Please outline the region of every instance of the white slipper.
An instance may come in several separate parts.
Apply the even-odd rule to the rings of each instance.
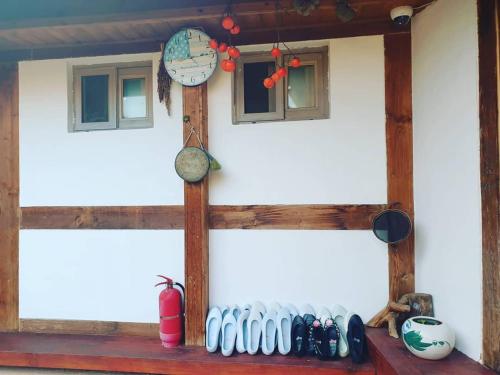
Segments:
[[[248,340],[248,330],[247,323],[250,312],[248,309],[244,309],[239,316],[237,322],[237,329],[236,348],[239,353],[243,353],[246,352],[246,347]]]
[[[277,330],[278,346],[278,350],[282,355],[286,355],[290,352],[291,348],[291,329],[292,319],[289,310],[283,307],[278,312],[276,320]]]
[[[267,355],[271,355],[275,350],[277,334],[276,319],[277,316],[275,311],[270,311],[265,314],[262,320],[262,350],[263,354]]]
[[[247,320],[247,330],[248,338],[247,342],[246,349],[249,354],[253,355],[257,353],[259,348],[261,336],[262,316],[258,309],[252,309]]]
[[[309,314],[314,316],[315,318],[316,314],[313,308],[310,304],[305,304],[303,305],[302,305],[300,310],[300,314],[302,317],[306,314]]]
[[[252,309],[251,308],[251,305],[250,304],[246,304],[242,307],[241,311],[248,310]]]
[[[297,309],[294,304],[289,303],[285,305],[285,309],[286,307],[289,311],[291,316],[292,322],[295,317],[295,316],[299,315],[299,313]]]
[[[318,318],[320,321],[322,326],[324,327],[327,321],[328,320],[332,320],[332,316],[330,311],[326,307],[322,307],[319,311]]]
[[[227,314],[223,320],[222,324],[221,333],[222,340],[221,341],[221,351],[224,356],[231,356],[235,348],[236,334],[237,329],[236,324],[237,322],[233,314]]]
[[[345,316],[347,313],[346,309],[340,305],[334,305],[332,308],[332,316],[336,323],[338,327],[340,334],[338,345],[338,353],[341,358],[347,357],[349,354],[349,348],[347,340],[347,332],[345,329]]]
[[[234,316],[236,321],[237,321],[239,316],[241,313],[241,312],[240,308],[236,305],[232,305],[229,310],[229,313],[233,315]]]
[[[266,312],[267,311],[265,306],[262,302],[258,301],[254,302],[251,308],[251,311],[255,310],[257,312],[261,314],[261,316],[264,316]]]
[[[277,302],[276,301],[272,302],[269,306],[269,307],[268,311],[272,311],[274,310],[277,314],[280,309],[281,309],[281,305]]]
[[[210,310],[207,317],[206,324],[206,347],[208,352],[216,352],[219,344],[219,339],[222,323],[222,315],[220,310],[217,306],[213,306]]]
[[[225,317],[228,312],[229,314],[229,307],[227,305],[223,305],[219,308],[220,310],[222,315],[222,319],[224,319],[224,317]]]

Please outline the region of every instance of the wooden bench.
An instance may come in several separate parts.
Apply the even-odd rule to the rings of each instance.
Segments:
[[[471,375],[493,375],[494,373],[455,350],[447,359],[439,361],[428,361],[417,358],[407,351],[402,342],[388,336],[386,329],[367,329],[367,335],[370,358],[367,363],[359,365],[353,364],[350,358],[333,361],[321,361],[313,357],[297,358],[292,356],[236,355],[226,358],[219,353],[207,353],[205,348],[185,346],[167,350],[161,347],[159,339],[127,336],[75,335],[19,333],[0,333],[0,366],[71,369],[81,370],[113,371],[139,373],[183,375],[192,374],[257,374],[261,375],[278,374],[293,375],[297,374],[366,375],[430,375],[434,374]]]

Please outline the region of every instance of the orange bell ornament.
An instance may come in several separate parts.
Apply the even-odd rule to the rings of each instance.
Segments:
[[[231,47],[233,46],[229,47],[227,51],[229,56],[235,59],[239,58],[241,54],[238,48],[236,47]]]
[[[233,35],[237,35],[239,34],[241,30],[239,25],[235,25],[230,29],[230,33]]]
[[[229,72],[234,72],[236,68],[236,63],[232,60],[228,59],[224,59],[221,64],[221,67],[224,71]]]
[[[290,62],[290,66],[294,67],[292,68],[297,68],[301,66],[301,62],[299,58],[298,57],[294,57]]]
[[[226,51],[228,47],[226,43],[222,42],[218,45],[218,48],[219,52],[223,53],[226,52]]]
[[[282,53],[280,49],[276,47],[274,47],[271,51],[271,55],[275,58],[276,58],[280,57]]]
[[[280,77],[281,78],[285,77],[287,75],[287,71],[286,68],[282,67],[280,67],[277,71],[277,73]]]
[[[218,47],[218,43],[216,39],[211,39],[209,42],[209,46],[213,49],[217,49]]]
[[[233,19],[231,16],[227,16],[223,18],[221,23],[223,28],[227,30],[231,30],[233,28],[235,24]]]
[[[270,88],[274,87],[275,82],[274,81],[272,78],[268,77],[269,78],[264,79],[263,83],[264,87],[268,88],[266,89],[272,89]]]

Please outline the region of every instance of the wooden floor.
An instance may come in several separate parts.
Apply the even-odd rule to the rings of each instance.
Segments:
[[[402,341],[388,336],[387,329],[367,328],[368,349],[372,360],[375,366],[377,374],[390,375],[442,375],[446,374],[453,375],[495,375],[495,372],[484,367],[478,363],[472,360],[459,351],[455,350],[446,358],[438,361],[425,360],[416,357],[407,350]]]
[[[321,374],[356,374],[371,375],[375,374],[373,364],[353,365],[350,358],[344,360],[323,362],[315,358],[298,358],[276,354],[272,356],[235,355],[228,358],[222,357],[219,353],[213,354],[207,353],[204,347],[181,347],[167,350],[162,348],[157,339],[135,337],[68,335],[22,334],[0,334],[0,366],[15,366],[49,368],[57,368],[161,374],[283,374],[289,375],[310,373]]]

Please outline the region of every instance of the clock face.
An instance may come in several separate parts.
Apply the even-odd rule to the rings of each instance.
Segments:
[[[217,52],[209,46],[209,36],[200,30],[189,28],[177,32],[168,42],[165,47],[164,54],[164,62],[168,73],[172,79],[186,86],[196,86],[206,81],[212,74],[216,68],[217,64]]]

